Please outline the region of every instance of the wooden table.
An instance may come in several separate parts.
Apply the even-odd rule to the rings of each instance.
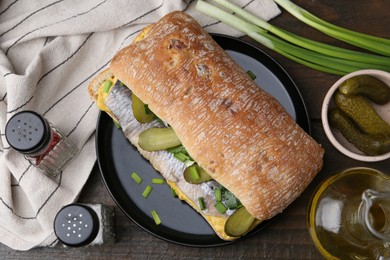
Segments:
[[[326,150],[323,169],[304,193],[262,231],[240,242],[226,246],[214,248],[194,248],[177,245],[161,240],[144,231],[133,223],[115,206],[117,227],[116,225],[117,243],[111,246],[98,246],[75,249],[67,248],[58,245],[53,248],[39,248],[24,252],[14,251],[0,244],[0,258],[35,258],[44,259],[69,258],[112,258],[119,259],[126,258],[137,259],[141,258],[156,259],[162,258],[175,259],[181,258],[192,259],[289,259],[318,259],[322,258],[315,248],[308,234],[306,223],[306,216],[307,206],[314,189],[323,179],[344,168],[358,166],[372,167],[390,174],[390,160],[374,163],[365,163],[353,160],[344,156],[332,146],[325,135],[321,125],[320,113],[322,101],[328,89],[340,77],[333,75],[318,72],[295,63],[259,45],[259,47],[268,53],[285,68],[297,85],[307,106],[312,126],[312,135]],[[358,31],[383,37],[390,38],[390,0],[357,0],[353,1],[343,0],[295,0],[295,2],[318,16],[336,24]],[[90,177],[80,197],[80,202],[101,203],[116,206],[104,185],[97,166],[95,166]],[[320,33],[310,28],[284,12],[272,21],[273,24],[313,39],[341,46],[347,46]]]

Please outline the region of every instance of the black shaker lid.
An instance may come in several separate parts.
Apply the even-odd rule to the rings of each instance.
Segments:
[[[5,131],[5,135],[7,140],[11,147],[20,152],[24,154],[32,154],[38,152],[49,143],[50,139],[50,127],[46,120],[40,115],[32,111],[22,111],[12,116],[7,123]]]
[[[99,229],[99,219],[95,211],[89,207],[85,205],[79,204],[69,204],[60,210],[57,214],[54,221],[54,230],[57,237],[63,244],[72,247],[78,247],[87,245],[91,243],[96,237],[98,233]]]

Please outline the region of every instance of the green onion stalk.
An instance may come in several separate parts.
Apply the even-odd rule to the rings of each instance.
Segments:
[[[199,0],[196,6],[197,10],[224,23],[229,25],[245,34],[270,49],[290,59],[308,67],[321,71],[334,74],[341,75],[362,69],[377,69],[390,71],[390,58],[379,55],[366,53],[340,48],[311,40],[294,34],[272,25],[258,17],[225,0],[211,0],[216,3],[235,13],[235,14],[230,13],[212,4]]]
[[[371,51],[380,54],[387,56],[390,56],[390,39],[386,39],[357,32],[344,28],[337,26],[323,20],[312,14],[295,4],[289,0],[274,0],[278,4],[291,14],[303,22],[330,36],[354,45]]]

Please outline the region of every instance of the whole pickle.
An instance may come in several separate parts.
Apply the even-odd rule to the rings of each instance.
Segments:
[[[364,97],[360,96],[347,96],[336,90],[334,97],[335,102],[340,109],[353,119],[356,124],[361,128],[364,133],[372,135],[382,135],[390,137],[390,125],[385,121],[381,117],[375,110],[371,104]]]
[[[360,151],[367,155],[374,156],[384,154],[390,151],[390,139],[382,136],[373,136],[362,133],[356,126],[352,120],[342,111],[338,108],[335,108],[329,111],[329,121],[331,125],[338,129],[343,136]]]
[[[344,81],[339,87],[339,91],[343,94],[348,96],[355,95],[363,95],[370,99],[374,102],[378,104],[385,104],[390,101],[390,87],[383,82],[377,78],[372,76],[366,75],[359,75],[350,78]]]

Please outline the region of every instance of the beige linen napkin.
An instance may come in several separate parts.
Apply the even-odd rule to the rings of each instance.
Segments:
[[[94,133],[96,125],[98,110],[88,96],[87,87],[93,77],[108,66],[111,58],[118,50],[131,43],[134,37],[142,28],[174,10],[184,10],[195,17],[208,31],[237,36],[241,35],[228,27],[202,15],[194,9],[195,1],[187,0],[91,0],[87,1],[71,0],[2,0],[0,4],[0,191],[0,242],[16,250],[26,250],[40,246],[52,246],[57,242],[53,229],[53,221],[56,214],[61,207],[76,200],[91,171],[96,159]],[[7,120],[15,113],[24,110],[33,110],[41,114],[73,141],[81,151],[78,155],[63,172],[53,179],[47,177],[34,167],[21,155],[13,150],[6,141],[4,131]],[[235,0],[234,2],[268,20],[280,13],[273,0]]]

